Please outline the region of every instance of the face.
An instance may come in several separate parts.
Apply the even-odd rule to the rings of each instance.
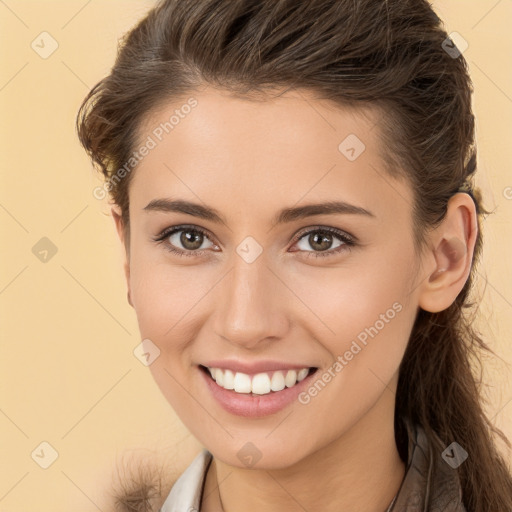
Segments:
[[[386,174],[379,141],[378,112],[342,109],[302,91],[260,102],[236,98],[223,91],[208,89],[194,95],[193,109],[174,102],[151,113],[140,130],[140,141],[151,146],[134,171],[129,190],[130,240],[128,282],[142,337],[159,354],[149,367],[161,390],[188,429],[217,459],[242,468],[240,450],[258,450],[264,467],[287,467],[326,447],[360,422],[396,383],[397,374],[418,308],[416,289],[419,264],[414,250],[412,230],[412,192],[407,183],[395,181]],[[177,121],[168,133],[161,127],[178,109]]]

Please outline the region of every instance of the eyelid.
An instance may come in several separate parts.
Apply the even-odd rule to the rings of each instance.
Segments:
[[[291,252],[304,252],[313,257],[331,256],[335,256],[344,250],[348,250],[358,243],[358,238],[350,234],[337,228],[319,225],[313,225],[302,228],[292,239],[294,245],[298,242],[305,236],[315,232],[325,232],[339,238],[343,243],[335,249],[330,249],[326,251],[306,251],[300,250]],[[215,238],[205,229],[195,225],[185,224],[183,225],[177,225],[168,227],[161,231],[153,240],[158,243],[164,243],[166,239],[176,232],[184,231],[188,229],[202,234],[212,242],[215,246],[220,246],[215,242]],[[166,249],[179,255],[190,256],[201,256],[207,250],[186,250],[172,247],[167,243]]]
[[[326,232],[335,235],[339,237],[344,241],[351,242],[355,244],[357,241],[356,237],[344,231],[337,228],[319,225],[313,225],[301,229],[293,239],[295,242],[301,239],[305,235],[309,234],[312,232]]]
[[[218,246],[219,244],[216,243],[214,238],[209,231],[196,225],[184,224],[182,225],[178,225],[172,226],[165,228],[155,237],[152,239],[156,242],[163,242],[174,233],[187,230],[194,231],[200,233],[210,240],[214,245]],[[199,254],[206,250],[186,251],[178,248],[176,251]]]

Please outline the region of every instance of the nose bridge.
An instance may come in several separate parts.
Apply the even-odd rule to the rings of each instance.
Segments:
[[[278,281],[269,268],[264,252],[251,262],[238,254],[234,254],[233,261],[233,267],[221,284],[221,291],[218,304],[216,308],[215,332],[231,342],[250,348],[268,338],[281,336],[286,323],[283,309],[277,307],[279,291]]]

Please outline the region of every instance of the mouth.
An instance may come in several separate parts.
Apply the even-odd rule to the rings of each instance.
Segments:
[[[306,367],[299,369],[287,369],[250,374],[239,372],[234,372],[228,369],[214,368],[198,365],[201,371],[220,388],[245,396],[261,397],[267,395],[275,395],[288,388],[293,388],[305,379],[309,377],[317,371],[318,367]]]

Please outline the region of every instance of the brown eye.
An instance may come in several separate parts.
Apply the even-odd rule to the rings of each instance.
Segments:
[[[355,244],[352,238],[348,235],[332,228],[317,228],[308,231],[298,236],[296,245],[300,251],[308,253],[307,256],[317,257],[332,256],[337,254],[344,250],[347,250]],[[308,247],[313,249],[309,251]]]
[[[330,249],[333,243],[333,235],[326,233],[316,232],[308,235],[308,242],[312,248],[318,251],[324,251]]]
[[[183,226],[178,226],[170,229],[165,230],[154,240],[160,243],[164,243],[166,248],[171,252],[185,256],[194,256],[201,255],[203,251],[213,246],[214,245],[209,238],[206,232],[198,228]],[[210,241],[210,246],[204,246],[205,241]]]
[[[182,245],[184,249],[189,250],[196,250],[200,248],[202,244],[205,237],[202,233],[189,229],[181,230],[176,232],[172,235],[168,237],[171,242],[175,246],[177,241]],[[173,237],[177,238],[173,241]]]

